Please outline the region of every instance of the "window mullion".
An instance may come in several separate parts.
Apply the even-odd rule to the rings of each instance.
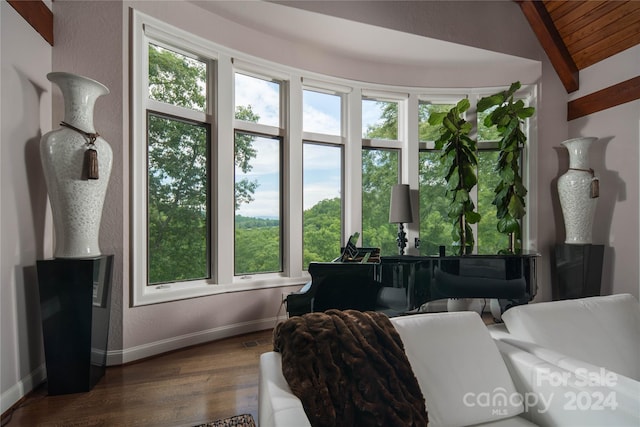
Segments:
[[[216,182],[221,183],[233,183],[235,179],[234,123],[234,99],[233,95],[234,81],[234,74],[230,57],[221,57],[217,65],[216,85],[217,101],[216,109],[217,113],[217,130],[214,159],[216,172]],[[234,275],[234,228],[235,200],[234,185],[218,185],[214,191],[215,209],[216,213],[212,228],[216,238],[213,242],[216,270],[214,275],[217,283],[232,283]]]
[[[347,143],[345,149],[345,167],[344,224],[343,236],[348,236],[356,232],[362,233],[362,220],[361,216],[362,212],[362,98],[360,90],[355,90],[346,96],[346,113]]]
[[[418,119],[418,110],[419,100],[417,95],[411,94],[406,102],[400,103],[405,106],[403,114],[399,115],[399,125],[405,127],[401,133],[405,136],[401,157],[402,171],[402,182],[410,185],[411,190],[416,190],[411,192],[412,198],[413,223],[407,224],[407,254],[418,254],[414,244],[415,239],[419,237],[420,224],[419,205],[419,193],[417,190],[419,186],[418,178],[419,172],[419,155],[415,154],[419,152]]]
[[[285,123],[287,127],[284,151],[284,161],[283,165],[284,183],[283,189],[284,197],[283,203],[284,207],[284,217],[287,227],[283,230],[284,234],[283,245],[285,264],[285,272],[290,276],[299,276],[304,269],[303,262],[303,172],[302,166],[303,162],[302,126],[303,106],[302,84],[299,78],[291,78],[288,87],[289,100],[284,100]]]

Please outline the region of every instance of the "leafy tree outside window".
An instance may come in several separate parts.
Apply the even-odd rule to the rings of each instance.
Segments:
[[[148,111],[147,121],[148,147],[148,204],[147,208],[148,252],[148,284],[154,284],[197,279],[210,277],[209,255],[210,247],[208,236],[209,224],[209,152],[210,138],[208,125],[155,112]],[[207,67],[205,63],[179,53],[149,44],[149,97],[159,102],[200,111],[206,110],[206,85]]]
[[[419,250],[421,255],[433,255],[439,253],[439,246],[448,247],[447,252],[453,252],[450,224],[447,215],[449,202],[446,196],[446,182],[445,178],[447,170],[440,160],[441,151],[422,149],[419,154],[419,178],[420,232],[420,246]],[[449,111],[453,106],[452,104],[439,104],[420,102],[418,107],[419,121],[419,141],[424,143],[434,141],[439,137],[438,128],[428,123],[431,113],[441,113]]]
[[[343,96],[338,93],[311,88],[303,88],[303,112],[302,116],[303,134],[303,162],[302,166],[303,182],[303,269],[307,269],[310,262],[326,262],[335,259],[340,253],[343,231],[343,202],[342,198],[343,186],[343,148],[341,142],[342,130],[342,110]]]
[[[235,133],[235,220],[234,271],[235,275],[243,275],[259,273],[279,272],[283,271],[282,256],[282,235],[281,206],[282,202],[281,181],[282,177],[281,162],[281,140],[277,133],[269,134],[271,127],[280,127],[280,100],[281,96],[280,83],[273,81],[248,75],[241,72],[235,72],[235,108],[236,120],[240,121]],[[244,126],[243,121],[263,125],[264,133],[257,134]]]
[[[379,247],[382,255],[396,255],[398,251],[397,242],[397,224],[389,224],[389,211],[391,191],[392,187],[400,181],[400,163],[399,150],[378,148],[374,146],[365,146],[362,151],[362,247]],[[398,102],[392,102],[363,99],[363,137],[372,140],[398,140]]]

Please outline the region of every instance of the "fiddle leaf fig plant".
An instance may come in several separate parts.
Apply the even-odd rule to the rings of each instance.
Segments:
[[[441,113],[432,113],[428,121],[431,126],[438,126],[439,137],[435,142],[435,148],[443,151],[440,159],[448,168],[445,178],[447,182],[447,194],[451,200],[448,211],[448,216],[451,220],[453,225],[452,237],[455,244],[459,245],[459,254],[462,255],[471,252],[475,243],[472,229],[469,224],[477,223],[480,219],[480,214],[475,211],[475,206],[469,194],[471,190],[477,183],[477,153],[476,142],[468,137],[472,129],[472,125],[463,118],[463,113],[471,107],[468,99],[463,99],[447,112]]]
[[[525,119],[533,116],[535,109],[531,107],[527,107],[522,100],[515,100],[514,96],[521,86],[520,82],[514,82],[509,89],[483,98],[478,101],[477,107],[478,113],[494,108],[485,118],[484,125],[488,127],[495,125],[501,137],[499,144],[499,157],[495,169],[499,176],[500,180],[495,190],[495,197],[492,203],[496,206],[498,222],[497,227],[498,231],[509,235],[509,247],[508,252],[512,253],[521,249],[521,226],[520,222],[526,213],[525,204],[526,189],[522,182],[520,162],[522,150],[526,141],[526,136],[522,129]]]

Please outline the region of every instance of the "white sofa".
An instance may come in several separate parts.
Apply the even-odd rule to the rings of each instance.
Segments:
[[[567,412],[561,403],[548,398],[557,394],[584,392],[579,376],[507,343],[494,341],[479,315],[473,312],[414,314],[390,319],[403,341],[407,356],[425,398],[430,426],[521,426],[542,425],[623,425],[627,420],[608,408],[596,414]],[[270,352],[261,355],[259,390],[259,427],[300,427],[311,426],[300,401],[291,391],[282,374],[280,353]],[[551,375],[567,379],[563,385],[553,385],[534,380],[540,368]],[[515,374],[514,380],[508,370]]]
[[[571,373],[583,387],[581,393],[570,393],[560,400],[575,413],[585,412],[592,415],[603,405],[616,414],[616,422],[607,425],[627,425],[640,426],[640,305],[634,297],[628,294],[615,295],[540,303],[514,307],[506,311],[502,317],[504,324],[489,327],[491,335],[501,343],[526,352],[533,357]],[[522,364],[512,363],[508,353],[502,352],[516,385],[521,374]],[[552,383],[563,383],[563,379],[550,377],[544,371],[538,370],[528,379]],[[533,420],[545,423],[539,416]]]

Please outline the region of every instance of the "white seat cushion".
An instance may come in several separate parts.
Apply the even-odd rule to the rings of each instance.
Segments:
[[[282,374],[281,358],[281,354],[276,352],[269,352],[261,354],[260,359],[259,400],[259,417],[258,419],[260,427],[311,427],[310,423],[303,408],[301,401],[293,394],[286,380]]]
[[[516,306],[506,311],[502,318],[510,334],[517,339],[532,342],[560,353],[612,371],[640,381],[640,305],[634,297],[628,294],[616,295],[550,302]]]
[[[404,344],[406,353],[425,398],[429,417],[429,424],[436,426],[465,426],[511,418],[524,411],[523,404],[517,404],[517,399],[508,399],[518,393],[496,346],[479,315],[474,312],[455,312],[451,313],[423,314],[395,318],[391,319]],[[506,401],[491,401],[498,396],[507,396]]]

